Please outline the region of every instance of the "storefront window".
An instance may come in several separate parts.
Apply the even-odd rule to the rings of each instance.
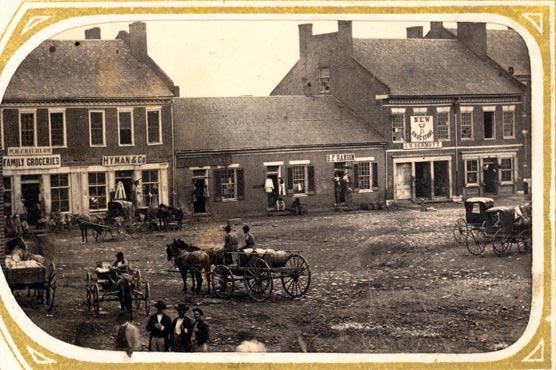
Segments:
[[[513,162],[512,158],[502,158],[501,161],[500,165],[500,169],[501,181],[504,182],[512,182],[513,180]]]
[[[234,169],[224,169],[220,172],[221,178],[221,195],[223,199],[231,199],[235,198],[235,184],[236,182]]]
[[[142,190],[143,200],[144,206],[151,207],[156,207],[160,204],[159,201],[159,181],[158,170],[147,170],[142,172]]]
[[[478,165],[477,160],[467,160],[466,163],[466,185],[478,185]]]
[[[55,212],[57,211],[62,212],[70,212],[69,201],[69,183],[67,174],[50,175],[51,189],[52,211]]]
[[[11,215],[12,211],[12,186],[11,177],[3,177],[4,195],[4,208],[5,216],[7,216]]]
[[[107,201],[106,178],[106,174],[102,172],[96,173],[89,173],[88,176],[89,187],[88,185],[89,193],[89,209],[94,210],[107,209]]]
[[[214,191],[215,201],[219,201],[229,199],[235,199],[239,200],[244,198],[244,173],[242,168],[230,167],[226,168],[214,169]]]
[[[293,166],[292,169],[293,188],[294,194],[298,194],[305,193],[305,166]]]

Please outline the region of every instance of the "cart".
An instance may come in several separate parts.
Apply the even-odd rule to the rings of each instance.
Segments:
[[[487,210],[487,217],[481,242],[485,248],[488,243],[491,243],[495,254],[500,257],[508,255],[514,245],[519,252],[527,250],[531,246],[532,236],[532,229],[531,218],[527,216],[524,217],[522,209],[528,209],[524,212],[530,212],[530,206],[526,205],[522,207],[494,207]]]
[[[54,263],[49,263],[45,265],[38,263],[31,267],[21,267],[17,266],[11,267],[6,267],[5,274],[8,285],[12,292],[19,290],[26,290],[34,289],[37,293],[38,298],[40,302],[45,304],[48,312],[52,311],[54,304],[56,289],[56,272]],[[32,261],[23,261],[27,263]]]
[[[126,238],[134,238],[139,236],[137,234],[148,230],[148,225],[141,222],[134,222],[132,212],[132,202],[121,200],[115,200],[108,203],[108,208],[107,215],[98,222],[93,222],[84,220],[80,221],[91,230],[93,236],[96,241],[111,239],[115,239],[116,236],[123,236]]]
[[[223,252],[226,263],[217,265],[215,269],[215,277],[213,277],[213,286],[217,296],[221,298],[229,299],[233,294],[237,283],[242,282],[250,297],[259,302],[265,301],[270,295],[274,286],[274,281],[279,279],[286,293],[293,298],[301,297],[308,291],[311,281],[311,274],[308,263],[304,257],[297,251],[284,251],[272,252],[262,249],[247,249],[239,252]]]
[[[473,197],[464,201],[464,205],[466,213],[465,218],[458,218],[452,228],[452,233],[456,241],[461,244],[465,244],[469,252],[474,255],[479,255],[483,253],[485,247],[483,240],[485,230],[484,226],[487,220],[487,211],[494,206],[494,201],[492,198],[482,197]]]
[[[111,261],[99,261],[94,272],[97,278],[93,278],[92,272],[87,272],[86,277],[86,299],[87,307],[89,311],[93,310],[98,318],[100,311],[100,306],[102,302],[117,301],[122,303],[122,307],[126,310],[130,320],[132,316],[133,305],[137,311],[141,308],[141,302],[143,302],[146,316],[150,313],[150,285],[147,281],[143,280],[139,271],[131,271],[125,274],[112,267]],[[127,293],[128,300],[124,299],[126,296],[126,284],[129,284],[129,290]],[[121,300],[130,302],[129,306],[125,304]],[[121,281],[121,279],[126,279],[126,281]]]

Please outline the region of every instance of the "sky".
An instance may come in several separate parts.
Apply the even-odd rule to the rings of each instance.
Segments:
[[[298,24],[313,23],[313,34],[337,32],[337,22],[333,21],[225,21],[215,20],[213,21],[147,21],[147,31],[148,53],[180,88],[180,97],[207,97],[230,96],[268,96],[281,79],[293,66],[299,57]],[[352,25],[354,38],[406,38],[406,27],[423,26],[425,35],[429,29],[429,22],[374,22],[354,21]],[[128,30],[129,23],[106,23],[97,25],[101,30],[101,39],[114,39],[120,30]],[[89,26],[65,31],[52,38],[75,40],[84,39],[84,30],[95,26]],[[455,27],[455,24],[445,22],[445,27]],[[488,28],[500,28],[502,27],[488,24]]]

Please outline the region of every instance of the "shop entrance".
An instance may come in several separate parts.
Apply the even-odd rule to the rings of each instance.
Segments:
[[[415,162],[415,194],[417,198],[431,198],[431,185],[430,166],[430,162]]]
[[[434,161],[434,197],[449,197],[449,161]]]
[[[280,173],[279,175],[280,170],[279,166],[267,166],[266,169],[267,169],[265,182],[264,187],[265,192],[267,195],[267,209],[275,209],[279,194],[279,179]]]
[[[192,174],[193,176],[192,183],[193,181],[193,192],[192,196],[193,206],[193,212],[196,214],[206,213],[207,211],[206,207],[207,191],[207,170],[193,170]]]
[[[483,160],[483,165],[484,194],[493,194],[497,193],[498,173],[498,166],[496,158],[489,158]]]
[[[27,213],[27,222],[31,225],[36,225],[41,216],[40,193],[40,175],[23,175],[21,178],[21,192],[23,206],[24,206]],[[19,211],[16,206],[16,212],[20,212]]]
[[[411,199],[411,185],[412,171],[412,167],[411,163],[398,163],[396,166],[396,199],[401,200]]]
[[[119,181],[123,184],[123,188],[125,193],[125,197],[122,198],[126,200],[131,200],[132,188],[132,181],[133,171],[129,170],[130,171],[116,171],[115,173],[116,189]],[[118,196],[118,194],[115,195]]]

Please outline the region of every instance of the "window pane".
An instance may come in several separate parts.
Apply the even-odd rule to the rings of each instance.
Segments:
[[[221,192],[222,198],[226,198],[230,199],[235,198],[235,176],[234,169],[224,169],[220,171],[221,179]]]
[[[359,188],[362,189],[369,189],[371,188],[370,179],[370,163],[368,162],[363,162],[358,164],[358,172]]]
[[[147,142],[150,143],[157,143],[161,142],[160,137],[160,111],[148,111],[147,114],[148,125]]]
[[[106,177],[106,174],[102,172],[96,173],[88,173],[89,183],[89,207],[91,210],[106,209],[107,205]]]
[[[118,112],[119,124],[119,129],[120,145],[127,145],[132,144],[133,140],[132,139],[132,117],[131,112]]]
[[[66,174],[61,174],[57,175],[50,175],[51,189],[52,211],[67,212],[69,211],[69,176]]]
[[[21,127],[21,146],[35,146],[34,135],[34,113],[20,113]]]
[[[495,133],[494,124],[494,112],[484,112],[483,116],[484,120],[484,136],[487,140],[488,139],[494,138]]]
[[[514,137],[514,111],[504,111],[503,114],[503,125],[504,137]]]
[[[326,93],[330,92],[330,75],[329,68],[321,68],[319,72],[319,91],[322,93]]]
[[[292,166],[293,181],[294,193],[298,194],[301,193],[305,193],[305,166]]]
[[[404,125],[405,115],[403,114],[392,114],[391,116],[392,130],[392,141],[395,142],[403,142],[404,140]]]
[[[466,112],[461,114],[461,128],[462,132],[461,133],[461,138],[467,138],[471,139],[472,137],[472,114],[468,112]]]
[[[438,115],[438,139],[441,140],[449,140],[449,112],[438,112],[437,117]]]
[[[90,114],[91,144],[94,145],[104,145],[104,133],[103,116],[103,112],[91,112]]]
[[[50,113],[50,122],[51,146],[64,146],[64,113],[60,112],[56,113]]]

